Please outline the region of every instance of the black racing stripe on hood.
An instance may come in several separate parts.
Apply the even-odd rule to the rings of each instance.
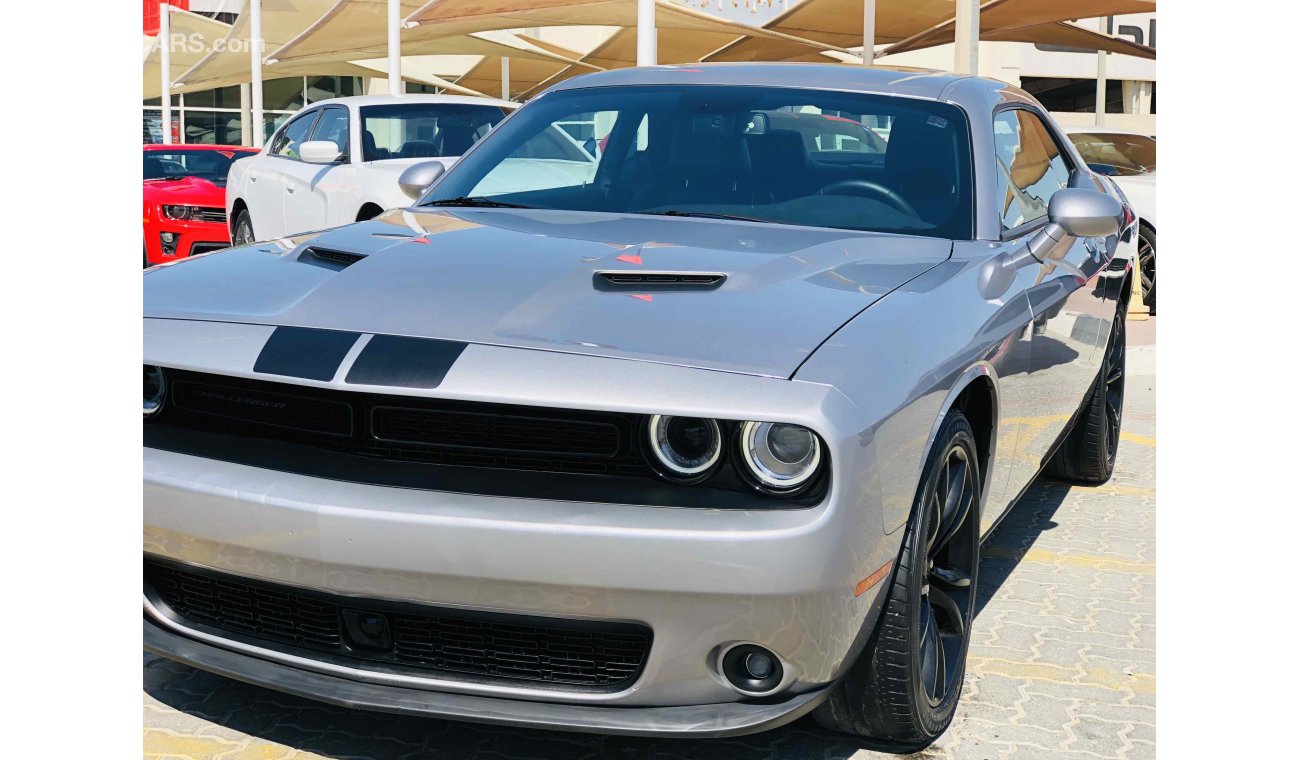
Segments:
[[[352,332],[281,326],[276,328],[264,345],[254,365],[254,372],[322,381],[331,381],[342,362],[361,334]]]
[[[363,348],[345,378],[348,384],[430,389],[438,387],[467,345],[462,342],[384,335],[375,335]]]

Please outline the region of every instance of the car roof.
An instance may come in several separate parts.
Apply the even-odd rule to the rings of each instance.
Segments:
[[[198,144],[144,144],[143,149],[147,151],[184,150],[196,150],[225,151],[256,152],[261,149],[248,146],[226,145]]]
[[[947,100],[957,92],[956,84],[963,83],[962,91],[977,90],[986,98],[993,93],[1003,93],[1003,99],[1026,100],[1030,97],[1018,88],[997,80],[930,69],[889,66],[782,62],[778,63],[706,63],[627,68],[584,74],[555,85],[550,91],[621,85],[688,84],[743,86],[807,87],[874,94],[899,95],[936,100]]]
[[[462,95],[408,94],[399,95],[386,94],[380,95],[352,96],[328,99],[312,102],[309,107],[333,104],[346,105],[355,107],[409,103],[427,103],[489,105],[507,108],[518,108],[520,104],[511,101],[493,98]]]

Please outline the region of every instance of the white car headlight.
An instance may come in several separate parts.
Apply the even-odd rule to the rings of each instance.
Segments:
[[[143,415],[147,417],[158,412],[163,404],[166,394],[166,379],[162,368],[151,365],[143,365]]]
[[[749,421],[742,424],[740,432],[741,453],[746,470],[763,488],[779,491],[788,491],[807,483],[818,471],[822,460],[821,443],[817,435],[807,428],[794,424]]]
[[[663,474],[677,480],[695,480],[706,476],[720,459],[722,450],[722,436],[717,422],[711,419],[658,415],[652,415],[647,426],[650,449]]]

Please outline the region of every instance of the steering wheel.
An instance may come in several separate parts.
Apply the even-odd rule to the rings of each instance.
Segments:
[[[903,213],[920,219],[920,216],[910,203],[902,196],[894,190],[876,182],[864,179],[847,179],[834,182],[824,186],[817,193],[821,195],[840,194],[844,191],[848,191],[852,194],[876,196]],[[855,193],[851,191],[865,191]]]

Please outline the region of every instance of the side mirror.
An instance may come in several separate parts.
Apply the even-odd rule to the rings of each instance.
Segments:
[[[412,165],[403,171],[398,179],[399,188],[413,200],[418,200],[431,185],[445,172],[446,168],[443,163],[436,161],[430,161]]]
[[[1080,188],[1067,188],[1056,191],[1052,196],[1048,208],[1048,224],[1037,232],[1014,254],[1004,253],[986,262],[980,271],[978,284],[982,295],[989,300],[1000,298],[1013,284],[1018,269],[1032,264],[1045,262],[1058,246],[1068,246],[1070,237],[1106,237],[1118,233],[1125,217],[1123,207],[1118,200],[1103,192]]]
[[[313,164],[332,164],[341,158],[341,152],[339,146],[333,141],[320,140],[322,141],[310,141],[300,144],[298,152],[302,161]]]
[[[1066,234],[1075,237],[1106,237],[1118,233],[1123,222],[1124,212],[1121,203],[1113,197],[1100,191],[1078,188],[1068,188],[1059,190],[1053,194],[1049,203],[1048,214],[1050,222],[1060,226]]]

